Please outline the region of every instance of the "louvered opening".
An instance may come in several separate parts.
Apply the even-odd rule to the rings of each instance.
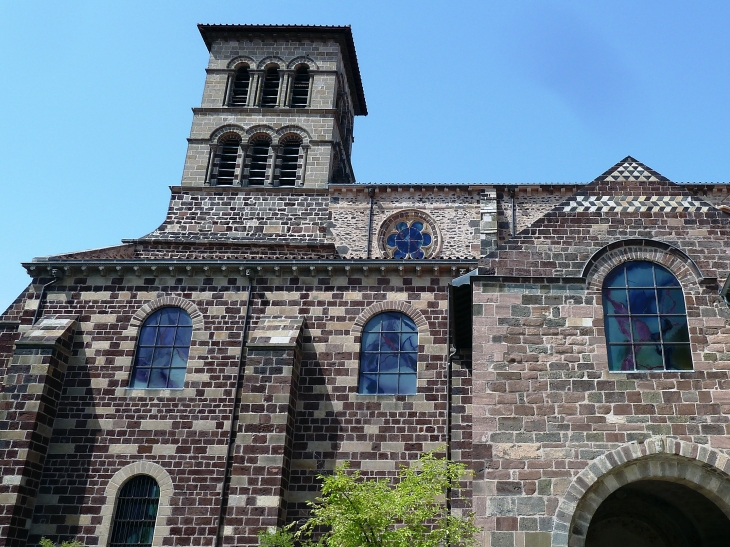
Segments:
[[[237,162],[239,147],[239,140],[230,139],[220,143],[218,151],[218,167],[216,179],[216,185],[233,185],[235,178],[236,162]]]
[[[231,94],[230,105],[233,106],[246,106],[250,82],[250,74],[247,66],[243,66],[236,71]]]
[[[269,141],[261,140],[253,142],[250,148],[250,158],[248,184],[250,186],[263,186],[265,182],[270,145]]]
[[[280,78],[278,69],[273,67],[266,70],[261,100],[261,107],[276,107],[277,102]]]
[[[280,166],[279,183],[280,186],[295,186],[299,159],[300,147],[300,142],[296,141],[290,141],[282,146],[280,156],[281,162]]]
[[[308,67],[304,66],[298,68],[296,71],[293,84],[291,99],[291,108],[302,108],[307,106],[308,102],[308,97],[310,74],[309,76]]]
[[[117,500],[111,536],[110,547],[149,547],[152,543],[159,502],[160,489],[157,483],[152,477],[145,475],[138,475],[129,480],[121,489]]]

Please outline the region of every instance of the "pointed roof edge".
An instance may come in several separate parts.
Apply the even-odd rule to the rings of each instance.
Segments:
[[[599,182],[607,179],[607,177],[613,173],[624,164],[629,163],[636,163],[660,181],[665,182],[674,182],[652,169],[635,158],[629,155],[611,167],[592,181],[593,182]]]

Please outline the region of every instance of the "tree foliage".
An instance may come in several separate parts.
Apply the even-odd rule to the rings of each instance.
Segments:
[[[57,547],[55,543],[51,540],[43,536],[39,542],[39,547]],[[60,547],[82,547],[82,545],[79,541],[75,540],[68,540],[61,543]]]
[[[441,546],[468,547],[475,545],[474,535],[477,531],[472,515],[462,517],[450,514],[446,505],[446,495],[449,488],[457,487],[459,479],[465,475],[465,466],[436,456],[430,452],[423,455],[415,465],[401,468],[394,483],[387,479],[363,479],[359,471],[350,471],[347,464],[338,467],[332,475],[319,475],[322,482],[321,496],[311,503],[311,516],[296,530],[301,521],[260,535],[261,545],[265,547],[292,547],[297,544],[306,547],[437,547]]]

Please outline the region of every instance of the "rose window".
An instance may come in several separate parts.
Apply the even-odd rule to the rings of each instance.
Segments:
[[[386,237],[386,247],[392,257],[398,259],[421,259],[430,254],[433,246],[434,239],[429,226],[428,227],[422,220],[398,221],[391,232]]]

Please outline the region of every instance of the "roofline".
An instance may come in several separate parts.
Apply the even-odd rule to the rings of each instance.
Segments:
[[[345,63],[345,71],[349,86],[353,93],[354,109],[355,115],[368,115],[367,108],[351,26],[289,25],[261,25],[245,24],[241,25],[209,24],[197,24],[198,28],[209,52],[216,38],[228,35],[250,35],[259,34],[270,35],[278,33],[291,34],[313,34],[332,38],[340,45]]]

